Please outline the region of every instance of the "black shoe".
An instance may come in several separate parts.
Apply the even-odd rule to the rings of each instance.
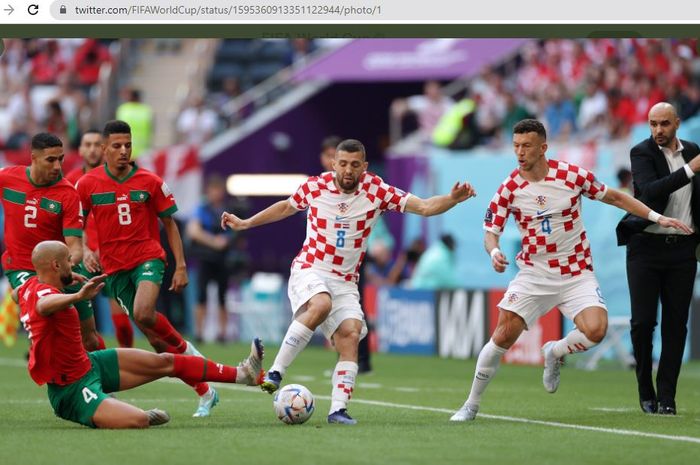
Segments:
[[[657,413],[658,407],[657,402],[654,398],[650,400],[640,400],[640,406],[643,412],[647,414],[652,414]]]
[[[676,415],[676,406],[674,401],[662,401],[659,405],[658,412],[659,414],[664,415]]]

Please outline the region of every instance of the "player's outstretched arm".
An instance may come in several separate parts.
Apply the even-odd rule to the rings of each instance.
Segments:
[[[410,196],[406,204],[406,212],[413,213],[423,216],[431,216],[443,213],[460,203],[472,197],[476,196],[476,191],[468,182],[462,183],[457,182],[452,188],[450,193],[445,195],[439,195],[431,197],[427,199],[423,199],[414,195]]]
[[[247,219],[242,219],[231,213],[223,212],[221,219],[221,225],[222,229],[230,228],[237,231],[247,230],[247,229],[278,221],[290,216],[299,211],[290,204],[288,200],[282,200],[270,206]]]
[[[605,203],[615,206],[641,218],[646,218],[661,225],[659,226],[674,228],[690,235],[694,231],[690,226],[674,218],[670,218],[653,211],[643,203],[628,194],[612,188],[608,188],[605,194],[601,200]]]
[[[101,291],[104,286],[104,282],[107,276],[105,273],[94,277],[87,281],[77,293],[73,294],[49,294],[42,297],[37,301],[36,312],[43,316],[48,316],[58,311],[66,309],[77,302],[84,300],[92,300]]]
[[[184,252],[182,241],[178,227],[172,217],[167,216],[161,218],[166,234],[169,245],[172,251],[175,262],[175,270],[169,290],[180,293],[189,283]]]
[[[509,263],[506,257],[499,248],[499,236],[491,231],[486,231],[484,239],[484,246],[491,259],[492,266],[496,272],[500,273],[504,272]]]

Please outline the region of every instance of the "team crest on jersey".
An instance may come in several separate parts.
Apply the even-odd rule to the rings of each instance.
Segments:
[[[343,214],[347,212],[349,208],[349,206],[347,203],[343,202],[342,202],[337,205],[339,210],[341,214]]]
[[[543,207],[545,206],[547,201],[545,196],[541,195],[538,195],[535,200],[537,204],[539,207]]]

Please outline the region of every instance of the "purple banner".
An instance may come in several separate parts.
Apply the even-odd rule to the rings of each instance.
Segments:
[[[446,80],[464,76],[468,77],[477,74],[484,66],[502,61],[504,57],[514,52],[529,39],[471,39],[441,38],[439,39],[360,39],[350,42],[295,73],[294,79],[300,81],[320,79],[338,82],[399,81],[417,81],[431,79]]]

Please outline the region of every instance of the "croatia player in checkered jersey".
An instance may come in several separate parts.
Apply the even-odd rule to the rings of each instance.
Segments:
[[[627,194],[608,187],[597,180],[593,174],[578,166],[544,157],[547,149],[545,128],[538,120],[525,119],[514,126],[513,145],[519,167],[502,183],[487,209],[484,225],[486,250],[490,255],[493,268],[499,273],[504,271],[509,263],[498,247],[499,237],[511,212],[522,236],[522,249],[515,258],[520,269],[499,304],[499,319],[490,340],[480,351],[469,397],[461,408],[451,417],[451,421],[475,420],[482,395],[497,370],[502,356],[516,341],[521,333],[555,306],[567,317],[574,321],[576,328],[560,340],[547,342],[542,349],[544,360],[543,384],[547,392],[554,393],[559,385],[561,359],[564,355],[585,351],[602,341],[607,329],[607,309],[593,270],[590,249],[581,218],[581,196],[602,201],[638,216],[647,218],[665,227],[671,227],[690,233],[690,227],[675,219],[662,216]]]
[[[289,199],[276,203],[245,221],[226,211],[222,216],[222,227],[243,230],[280,220],[300,211],[307,210],[307,235],[301,250],[292,263],[288,291],[294,316],[275,360],[261,385],[262,389],[271,393],[278,389],[288,367],[309,342],[315,329],[319,326],[324,334],[334,345],[340,357],[332,376],[332,399],[328,423],[353,424],[357,422],[347,414],[347,405],[352,393],[358,369],[358,343],[366,335],[367,330],[360,304],[357,284],[359,267],[364,256],[372,226],[384,211],[410,212],[425,216],[441,214],[476,194],[469,183],[456,183],[449,194],[422,199],[387,184],[379,177],[366,171],[368,166],[364,145],[356,140],[348,139],[338,145],[332,171],[308,178]]]

